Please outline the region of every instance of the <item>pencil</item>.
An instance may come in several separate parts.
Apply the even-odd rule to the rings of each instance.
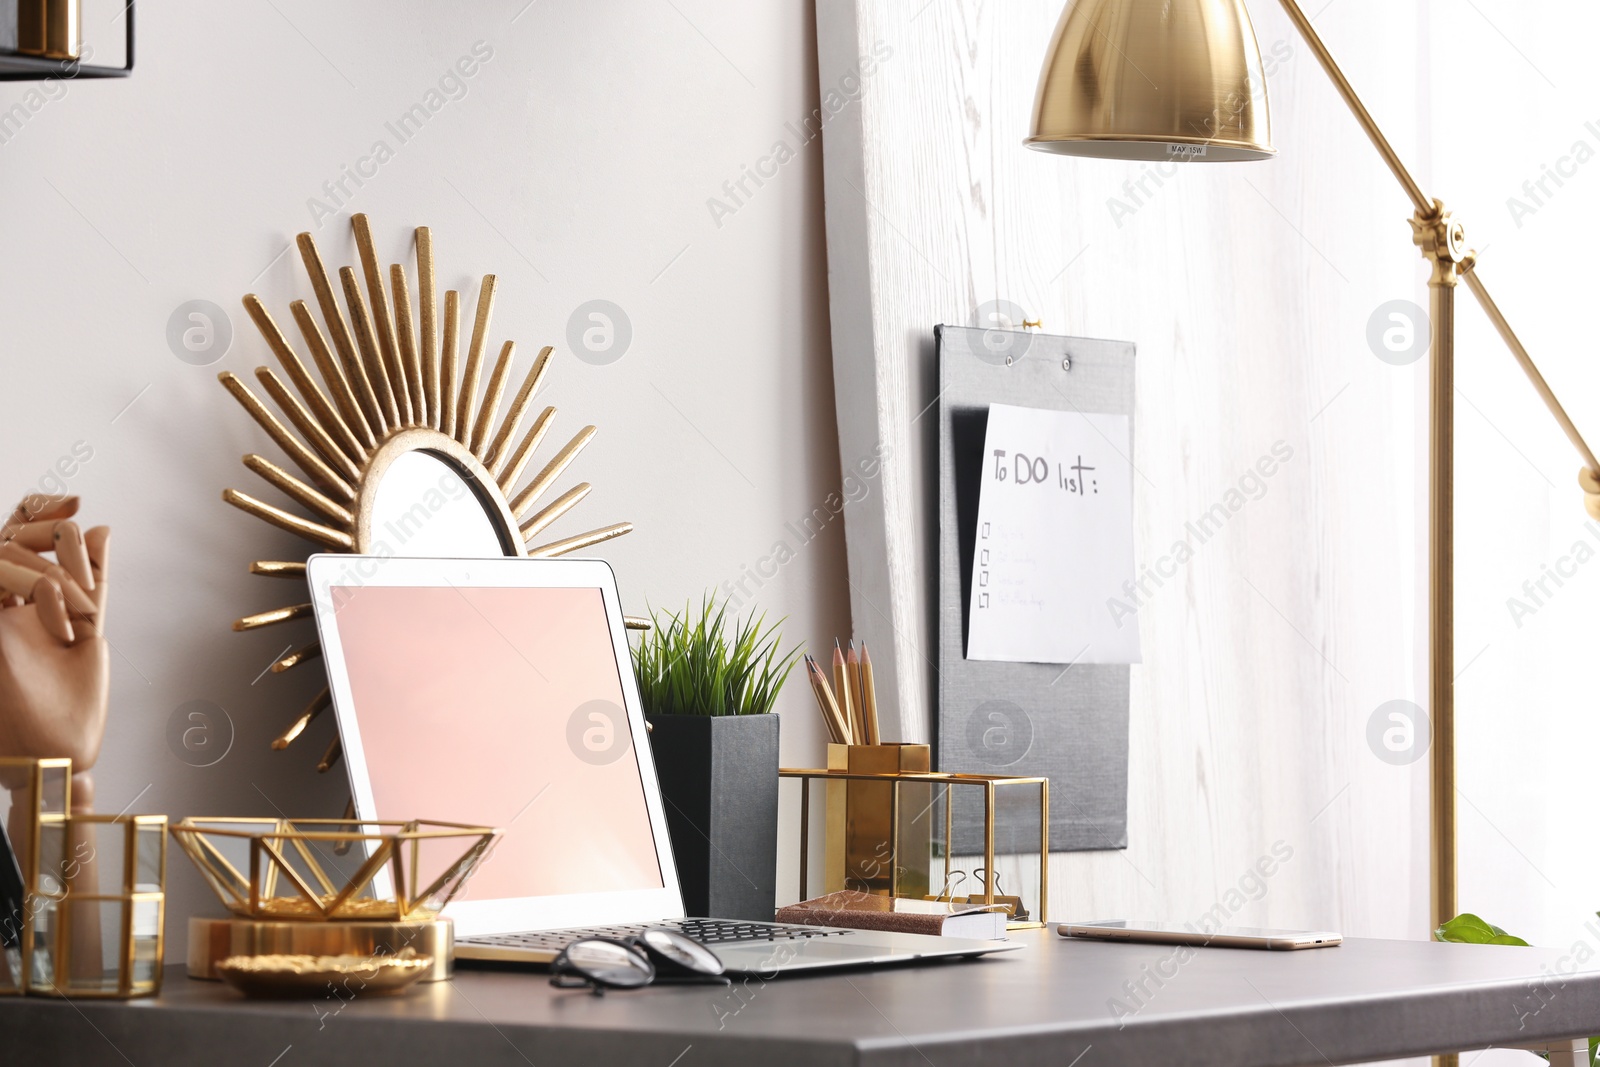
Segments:
[[[803,668],[807,681],[811,685],[817,705],[831,740],[837,741],[835,726],[828,711],[826,703],[813,672],[813,661],[811,655],[808,653],[803,655]]]
[[[881,745],[880,726],[872,664],[867,647],[863,641],[860,656],[860,675],[863,700],[863,714],[867,745]]]
[[[856,699],[855,687],[851,683],[846,658],[836,638],[832,664],[833,688],[850,737],[849,744],[861,744],[863,739],[863,732],[861,728],[860,709]]]
[[[849,743],[844,720],[835,700],[827,685],[826,679],[814,658],[808,654],[804,657],[808,677],[811,682],[818,705],[833,743],[845,744]]]
[[[829,713],[837,727],[840,743],[847,745],[855,743],[852,723],[841,704],[838,696],[830,686],[826,674],[818,663],[813,659],[817,677]]]
[[[849,690],[853,715],[852,723],[857,744],[867,745],[872,743],[868,738],[866,726],[866,710],[861,679],[859,657],[852,639],[848,644],[845,656],[845,673]]]

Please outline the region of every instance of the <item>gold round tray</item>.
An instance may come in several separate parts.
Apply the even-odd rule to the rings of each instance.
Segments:
[[[453,923],[447,918],[411,922],[367,921],[300,922],[204,917],[189,917],[187,967],[190,979],[221,980],[218,964],[231,957],[286,955],[309,956],[395,956],[408,949],[433,960],[421,981],[447,980],[453,972]]]
[[[232,956],[218,963],[216,969],[224,981],[247,996],[269,998],[296,998],[326,995],[331,990],[348,990],[354,993],[373,995],[397,994],[419,980],[432,967],[432,957],[418,955],[409,947],[399,955],[381,956],[346,955],[322,956],[287,954],[259,956]]]

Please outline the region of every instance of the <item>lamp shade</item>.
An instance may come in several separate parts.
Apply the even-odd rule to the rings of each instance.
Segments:
[[[1065,155],[1142,160],[1242,161],[1273,156],[1264,76],[1256,37],[1242,0],[1071,0],[1057,25],[1037,89],[1028,147]]]

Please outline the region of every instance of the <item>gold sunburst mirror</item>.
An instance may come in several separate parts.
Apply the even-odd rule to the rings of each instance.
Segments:
[[[590,483],[580,482],[539,506],[597,430],[591,425],[580,430],[524,483],[522,479],[557,413],[548,405],[518,437],[551,360],[551,346],[539,351],[501,418],[499,414],[516,359],[514,342],[505,341],[482,383],[497,282],[493,274],[481,279],[464,359],[461,355],[462,309],[458,291],[444,293],[442,324],[438,311],[431,233],[425,226],[415,229],[416,311],[405,267],[391,264],[386,285],[365,214],[351,218],[362,278],[349,266],[338,269],[342,308],[311,233],[298,234],[298,247],[321,317],[320,324],[304,299],[291,302],[290,309],[317,377],[257,297],[249,293],[242,301],[289,381],[267,366],[257,367],[255,376],[296,434],[238,376],[226,371],[218,379],[299,470],[299,475],[256,453],[242,457],[245,466],[310,517],[233,489],[223,490],[224,501],[317,546],[312,550],[402,555],[554,557],[630,533],[632,523],[622,522],[551,540],[546,531],[590,493]],[[238,619],[234,631],[253,631],[310,616],[309,595],[295,603]],[[273,742],[274,749],[287,748],[331,702],[326,685]],[[304,582],[304,559],[252,562],[252,574]],[[279,658],[269,669],[279,674],[319,659],[321,650],[314,642]],[[341,757],[337,736],[317,765],[327,771]],[[630,627],[648,627],[647,621],[629,618]]]

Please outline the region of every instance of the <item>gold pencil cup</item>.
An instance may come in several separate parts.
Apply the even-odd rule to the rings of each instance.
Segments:
[[[933,828],[931,784],[913,781],[888,779],[832,781],[826,783],[825,892],[852,890],[882,895],[921,898],[929,892]],[[930,746],[924,744],[828,745],[828,769],[856,774],[889,775],[930,771]]]

